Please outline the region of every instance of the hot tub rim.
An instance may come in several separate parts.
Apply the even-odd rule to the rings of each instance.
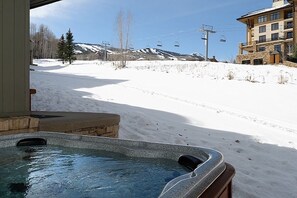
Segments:
[[[194,146],[188,146],[149,142],[119,139],[115,139],[102,137],[95,137],[72,134],[42,131],[42,132],[16,134],[3,136],[0,136],[0,148],[11,146],[16,146],[17,142],[25,138],[44,138],[47,142],[48,145],[57,145],[61,146],[82,148],[103,150],[117,152],[121,153],[128,156],[139,157],[152,157],[168,159],[177,161],[180,156],[184,154],[189,154],[197,157],[199,153],[199,159],[204,160],[204,163],[198,166],[194,171],[176,178],[166,184],[163,189],[159,197],[165,198],[166,197],[179,197],[183,196],[190,197],[200,195],[224,172],[226,168],[223,155],[218,151],[212,149]],[[78,141],[81,143],[79,144],[73,144]],[[64,144],[59,143],[59,141],[66,143]],[[101,144],[95,146],[94,143]],[[2,144],[5,140],[6,144]]]

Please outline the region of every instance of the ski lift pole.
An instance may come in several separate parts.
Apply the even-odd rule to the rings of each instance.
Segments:
[[[209,39],[209,33],[215,33],[217,32],[213,30],[213,26],[205,25],[203,25],[201,30],[205,35],[205,37],[201,39],[205,40],[205,61],[208,61],[208,55],[209,41],[208,43]]]
[[[209,42],[208,44],[209,37],[209,33],[210,32],[206,31],[205,36],[205,61],[208,61],[208,46]]]
[[[107,61],[107,46],[111,45],[107,42],[102,42],[102,43],[104,46],[104,61]]]

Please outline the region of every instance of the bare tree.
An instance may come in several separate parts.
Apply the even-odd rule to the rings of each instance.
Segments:
[[[32,38],[35,34],[36,36],[37,28],[36,24],[32,23],[30,25],[30,38]]]
[[[130,31],[132,20],[132,16],[130,12],[129,11],[126,15],[123,11],[119,11],[116,22],[117,28],[117,32],[119,41],[120,57],[120,63],[118,67],[118,68],[122,68],[126,67],[127,60],[127,56],[128,48],[130,44]]]
[[[57,53],[57,43],[58,41],[52,31],[46,26],[42,24],[37,28],[36,24],[31,24],[30,31],[30,37],[32,48],[32,56],[35,58],[55,58]]]
[[[30,24],[30,65],[33,65],[33,60],[34,54],[33,49],[34,51],[34,45],[33,36],[36,35],[37,27],[36,29],[36,24],[32,24],[34,23]]]

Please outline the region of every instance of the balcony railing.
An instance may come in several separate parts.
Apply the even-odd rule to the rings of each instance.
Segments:
[[[251,42],[245,42],[247,43],[242,43],[242,45],[243,47],[248,46],[250,46],[254,44]]]
[[[256,44],[264,43],[268,42],[279,41],[288,39],[292,39],[293,37],[293,35],[288,35],[285,37],[280,37],[265,39],[254,41],[255,43],[256,41]],[[244,47],[252,46],[253,44],[253,42],[247,42],[245,43],[241,43],[241,46]]]
[[[277,38],[264,39],[256,41],[257,44],[262,43],[276,41],[280,40],[284,40],[286,38],[282,37],[275,37]]]
[[[284,18],[287,19],[293,18],[293,13],[290,13],[286,14]]]
[[[289,25],[285,25],[284,28],[285,29],[289,29],[293,28],[293,24]]]

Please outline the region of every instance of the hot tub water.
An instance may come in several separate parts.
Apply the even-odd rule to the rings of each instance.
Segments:
[[[104,197],[158,197],[167,183],[171,180],[188,172],[175,161],[166,159],[137,158],[125,156],[121,154],[96,150],[87,149],[67,148],[47,145],[49,146],[19,147],[9,147],[0,149],[0,195],[4,197]]]

